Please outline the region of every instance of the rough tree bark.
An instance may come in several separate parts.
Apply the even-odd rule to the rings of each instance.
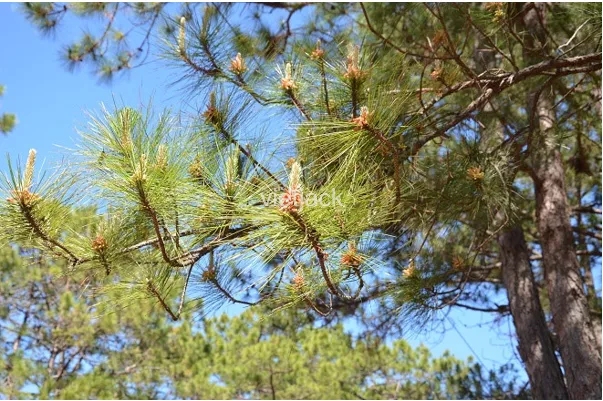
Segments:
[[[572,228],[570,222],[570,211],[567,199],[563,162],[553,128],[555,123],[554,100],[551,84],[545,84],[544,87],[528,96],[528,115],[532,116],[531,127],[532,142],[530,146],[533,175],[535,185],[537,225],[543,257],[544,275],[550,301],[554,327],[559,337],[559,345],[570,398],[579,399],[601,399],[601,357],[597,348],[597,344],[587,306],[587,302],[575,249]],[[523,21],[527,32],[525,44],[525,55],[528,62],[541,61],[547,41],[545,29],[546,24],[544,3],[531,3],[526,6]]]
[[[538,290],[535,283],[529,260],[530,253],[520,226],[515,226],[499,234],[498,239],[502,269],[502,278],[508,294],[510,308],[518,338],[519,352],[527,371],[534,399],[567,399],[568,395],[561,370],[555,352],[555,348],[547,326],[543,310],[540,304]]]
[[[502,267],[502,280],[506,289],[519,346],[519,353],[525,367],[534,399],[568,399],[568,394],[563,375],[555,352],[555,348],[540,301],[539,294],[529,260],[530,253],[520,224],[504,228],[497,240],[500,250],[500,260]],[[479,32],[475,32],[476,39],[474,53],[475,71],[479,74],[486,70],[501,67],[501,60],[496,58],[496,53],[490,49],[487,42]],[[505,140],[501,120],[495,117],[496,111],[489,102],[479,114],[492,115],[495,129],[483,133],[479,142],[484,144],[484,151],[500,144]],[[499,214],[497,221],[502,222],[503,216]]]
[[[566,373],[570,397],[580,399],[601,399],[601,359],[589,314],[573,240],[573,234],[569,219],[569,210],[565,191],[564,172],[560,152],[556,149],[543,149],[539,159],[542,165],[536,168],[535,184],[536,188],[537,222],[543,256],[544,273],[550,301],[554,327],[559,337],[560,350]]]

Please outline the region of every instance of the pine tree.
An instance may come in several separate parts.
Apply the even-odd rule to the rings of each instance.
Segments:
[[[153,30],[167,17],[164,11],[165,3],[107,3],[99,2],[77,3],[38,3],[24,2],[21,8],[26,17],[45,35],[53,35],[64,21],[74,17],[87,21],[98,21],[91,26],[86,26],[81,36],[71,43],[65,45],[61,51],[64,63],[71,70],[79,69],[84,64],[102,81],[110,81],[115,76],[146,63],[150,53],[150,41]],[[123,25],[128,24],[127,29],[120,29]]]
[[[0,133],[6,134],[13,130],[16,123],[16,118],[15,114],[11,113],[2,113],[0,116]],[[4,96],[5,87],[2,85],[0,85],[0,97]]]
[[[331,398],[335,399],[364,398],[514,398],[528,395],[519,385],[514,372],[506,366],[495,372],[484,372],[482,366],[471,361],[462,361],[447,353],[439,357],[432,356],[424,345],[413,349],[402,339],[388,345],[368,332],[352,335],[345,333],[342,324],[324,324],[302,311],[290,309],[288,313],[269,314],[269,310],[252,309],[236,317],[221,316],[199,320],[194,311],[185,314],[177,325],[147,300],[134,303],[127,308],[116,309],[103,296],[87,290],[97,284],[85,274],[65,275],[64,261],[39,252],[5,246],[0,255],[0,350],[0,398],[7,399],[164,399],[169,398],[224,399],[245,396],[256,399],[295,398]],[[85,218],[94,210],[79,210],[76,219]]]
[[[209,305],[225,301],[265,305],[275,310],[301,304],[324,316],[352,311],[363,302],[378,299],[384,321],[399,316],[419,320],[449,306],[512,315],[534,395],[540,398],[601,398],[600,300],[592,274],[600,258],[600,128],[601,10],[597,4],[494,4],[353,4],[321,5],[277,3],[254,7],[256,25],[246,29],[228,19],[233,7],[186,8],[166,21],[163,56],[182,70],[180,81],[189,93],[206,99],[206,107],[180,127],[166,115],[154,119],[147,113],[124,108],[100,116],[82,136],[81,155],[88,187],[97,189],[107,208],[105,229],[98,234],[103,252],[90,248],[90,238],[57,237],[55,225],[77,191],[49,181],[35,189],[18,169],[6,186],[9,199],[1,214],[13,240],[27,240],[65,256],[74,270],[96,268],[109,276],[106,288],[124,294],[115,298],[127,300],[136,295],[151,297],[176,321],[188,295]],[[272,113],[285,113],[296,134],[278,143],[254,137],[254,126]],[[262,11],[268,8],[281,14],[285,21],[275,32]],[[493,305],[489,295],[506,288],[510,305]],[[173,291],[180,293],[180,302],[167,302]],[[291,22],[305,14],[295,30]],[[560,350],[563,375],[555,351]]]

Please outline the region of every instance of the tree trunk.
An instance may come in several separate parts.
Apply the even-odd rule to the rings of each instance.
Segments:
[[[535,184],[537,225],[543,257],[544,275],[550,301],[554,327],[558,335],[560,351],[566,376],[567,386],[570,397],[576,399],[601,399],[601,359],[588,310],[586,295],[584,290],[575,248],[565,184],[565,174],[561,155],[553,128],[555,120],[554,98],[549,80],[543,87],[528,94],[528,107],[531,140],[530,149],[532,160],[533,179]],[[531,3],[526,6],[523,20],[526,30],[524,54],[528,62],[542,61],[548,42],[545,30],[546,23],[544,3]]]
[[[527,371],[534,399],[567,399],[568,395],[561,370],[555,352],[555,348],[546,323],[544,313],[540,304],[538,290],[535,283],[529,260],[530,253],[524,238],[523,231],[519,225],[501,233],[498,238],[502,267],[502,278],[508,294],[510,308],[519,342],[519,352]]]
[[[539,294],[529,260],[530,253],[521,226],[517,224],[504,230],[497,238],[500,250],[500,261],[502,265],[502,279],[507,292],[511,312],[519,345],[519,352],[528,376],[534,399],[567,399],[568,395],[563,375],[555,351],[555,347],[540,302]],[[475,71],[479,74],[489,69],[500,68],[501,61],[480,33],[476,32],[474,55]],[[480,143],[484,152],[504,142],[504,128],[491,103],[487,103],[480,112],[480,117],[492,118],[494,129],[482,132]],[[499,223],[504,220],[500,214],[496,219]],[[516,169],[511,175],[516,175]],[[510,183],[514,179],[509,177]]]
[[[557,149],[548,149],[543,143],[539,160],[542,164],[536,170],[536,188],[537,222],[543,257],[544,274],[550,300],[554,327],[559,337],[560,349],[566,375],[570,397],[580,399],[601,399],[601,359],[589,314],[575,249],[565,189],[565,175],[560,154]]]

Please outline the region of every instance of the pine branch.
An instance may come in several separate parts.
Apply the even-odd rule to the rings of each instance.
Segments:
[[[58,241],[52,238],[42,229],[33,215],[32,210],[32,206],[26,205],[22,202],[19,202],[19,206],[22,213],[28,224],[35,234],[36,235],[45,242],[49,244],[51,248],[56,247],[66,253],[68,257],[72,264],[77,264],[80,259],[70,250],[66,246],[62,244]]]
[[[143,208],[151,219],[156,236],[158,246],[165,262],[172,266],[183,267],[189,263],[178,262],[177,259],[173,259],[168,255],[163,238],[159,221],[158,217],[155,211],[150,204],[148,198],[141,182],[137,180],[136,184],[137,188],[137,192],[139,196],[140,201]]]
[[[280,182],[280,181],[276,176],[254,157],[248,149],[240,144],[232,134],[226,130],[222,124],[218,125],[213,124],[214,128],[221,134],[231,143],[237,147],[240,152],[244,154],[253,165],[263,171],[269,177],[282,189],[286,189],[286,186]]]
[[[253,302],[246,301],[238,299],[231,295],[219,282],[216,278],[214,278],[209,281],[225,296],[225,297],[233,303],[237,304],[241,304],[245,305],[250,306],[256,305],[259,301]]]
[[[296,211],[291,211],[289,214],[299,226],[301,231],[305,233],[317,257],[318,263],[325,282],[332,294],[348,300],[350,297],[344,294],[333,282],[325,262],[326,259],[324,251],[320,244],[318,233],[311,227],[307,225],[301,216]]]
[[[500,49],[488,34],[483,31],[479,25],[474,22],[469,11],[467,7],[463,7],[456,4],[452,4],[456,9],[463,12],[469,22],[480,34],[488,43],[491,47],[512,65],[513,68],[516,72],[520,70],[513,59]]]
[[[578,207],[574,207],[572,210],[573,213],[586,213],[597,214],[601,215],[602,214],[602,210],[594,207],[592,206],[580,206]]]
[[[292,90],[287,90],[287,94],[289,98],[290,98],[292,102],[300,112],[306,119],[306,120],[311,121],[312,119],[299,100],[295,95]]]
[[[510,305],[497,305],[496,307],[492,308],[479,307],[462,303],[458,301],[457,301],[452,305],[457,306],[466,309],[474,311],[492,313],[505,314],[510,313],[509,306]]]
[[[321,58],[319,62],[319,66],[322,84],[323,86],[324,96],[324,100],[327,113],[327,115],[331,116],[332,114],[331,107],[330,109],[329,95],[325,70],[325,64],[323,59]]]
[[[431,141],[439,137],[448,138],[447,132],[469,117],[473,112],[482,108],[492,97],[517,84],[529,78],[540,75],[561,76],[584,72],[601,70],[601,59],[602,53],[594,53],[583,56],[578,56],[566,59],[552,59],[525,68],[515,73],[504,73],[492,76],[485,75],[453,85],[440,96],[434,99],[426,105],[424,112],[428,110],[441,100],[453,94],[469,88],[479,88],[483,91],[463,112],[459,114],[451,121],[431,134],[421,139],[414,144],[410,154],[412,156],[416,155],[422,147]]]
[[[451,57],[440,57],[426,54],[422,54],[414,53],[400,47],[395,44],[390,40],[386,38],[379,32],[374,28],[370,21],[368,14],[364,5],[361,1],[359,4],[363,13],[367,26],[371,32],[385,43],[393,48],[398,52],[404,55],[407,55],[423,59],[438,60],[445,60]]]
[[[466,75],[475,79],[476,76],[472,69],[468,67],[466,63],[462,60],[460,56],[462,52],[459,54],[456,49],[448,31],[446,23],[443,17],[442,17],[440,8],[437,2],[435,5],[437,12],[433,10],[427,3],[423,3],[426,9],[439,21],[443,31],[446,38],[444,46],[445,50],[449,53],[451,59],[453,59],[460,68]]]
[[[157,299],[164,310],[169,314],[173,321],[177,321],[179,318],[171,309],[167,304],[155,286],[152,281],[149,280],[147,283],[147,290]]]
[[[378,139],[384,146],[388,148],[391,154],[393,162],[394,172],[395,196],[395,200],[396,204],[399,204],[401,195],[400,190],[400,182],[401,178],[400,173],[400,156],[398,148],[388,139],[385,136],[382,132],[367,124],[364,128]]]

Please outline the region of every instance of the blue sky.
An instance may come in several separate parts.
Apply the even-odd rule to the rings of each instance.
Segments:
[[[99,111],[100,102],[110,106],[115,102],[135,106],[147,105],[152,95],[157,106],[174,106],[178,104],[177,93],[166,90],[171,79],[159,63],[153,62],[139,68],[111,84],[99,84],[94,76],[84,69],[71,74],[65,67],[59,57],[60,46],[66,42],[62,38],[77,38],[81,28],[66,24],[59,29],[56,40],[42,36],[18,11],[15,4],[1,3],[0,8],[0,40],[1,46],[0,71],[0,81],[6,88],[4,97],[0,99],[0,111],[17,113],[18,124],[11,134],[0,140],[0,151],[25,157],[29,148],[34,147],[38,150],[39,156],[50,161],[57,160],[59,150],[55,145],[72,146],[76,137],[76,128],[86,123],[86,111]]]
[[[100,84],[87,70],[71,73],[62,64],[58,55],[61,44],[79,35],[81,28],[66,24],[58,33],[56,39],[44,37],[34,29],[17,10],[15,5],[2,3],[0,7],[0,83],[6,86],[5,96],[0,99],[0,112],[17,113],[18,125],[7,137],[0,136],[0,152],[25,158],[30,148],[37,148],[39,160],[46,160],[46,166],[56,162],[66,153],[58,147],[74,147],[77,137],[76,128],[87,124],[86,112],[99,112],[101,102],[111,107],[114,103],[136,107],[148,105],[151,96],[156,108],[170,107],[174,110],[187,109],[181,102],[180,93],[171,85],[174,70],[157,61],[147,64],[116,80],[111,84]],[[493,327],[489,322],[494,316],[463,310],[454,310],[446,322],[448,329],[441,334],[435,333],[428,335],[417,334],[410,326],[406,339],[415,345],[424,342],[437,355],[447,349],[460,358],[471,356],[478,359],[491,369],[511,361],[517,361],[511,320],[507,317]],[[0,162],[0,171],[6,171],[6,162],[4,158]],[[506,297],[503,293],[501,303],[506,303]],[[454,322],[456,329],[452,328],[450,321]]]

